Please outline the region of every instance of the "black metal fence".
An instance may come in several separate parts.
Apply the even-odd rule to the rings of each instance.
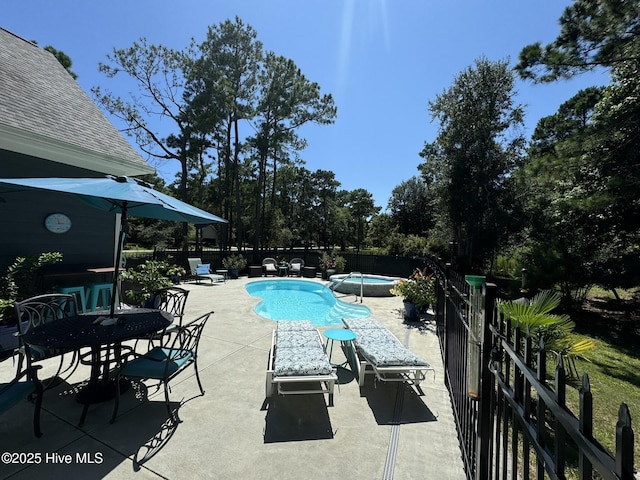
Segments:
[[[570,475],[580,479],[600,478],[634,480],[633,455],[634,437],[628,405],[621,403],[617,425],[610,426],[616,433],[616,454],[609,454],[593,436],[593,399],[587,374],[583,375],[578,418],[567,408],[565,395],[567,383],[562,358],[556,367],[554,385],[547,382],[546,352],[543,345],[532,346],[532,339],[497,312],[496,304],[496,286],[486,283],[476,289],[450,268],[427,258],[427,263],[438,279],[436,318],[445,371],[445,382],[450,392],[467,478],[472,479],[540,478],[563,479]]]
[[[409,276],[416,267],[422,265],[421,259],[382,255],[374,255],[336,251],[335,253],[345,258],[346,263],[345,272],[356,272],[405,277]],[[178,250],[155,250],[151,252],[127,253],[127,267],[134,266],[148,259],[169,260],[188,269],[188,263],[187,258],[194,257],[202,258],[203,263],[209,263],[212,268],[222,268],[222,260],[233,252],[204,248],[186,252]],[[240,253],[246,257],[249,265],[261,265],[264,258],[271,257],[288,261],[294,258],[301,258],[307,266],[319,266],[322,251],[295,249],[288,250],[279,249],[277,250],[262,250],[256,253],[248,250]]]

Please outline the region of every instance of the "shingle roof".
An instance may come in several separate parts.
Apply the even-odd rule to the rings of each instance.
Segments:
[[[0,148],[43,158],[100,172],[124,175],[140,175],[154,171],[134,149],[51,53],[5,30],[0,27]]]

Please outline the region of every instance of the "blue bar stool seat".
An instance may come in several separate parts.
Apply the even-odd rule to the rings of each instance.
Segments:
[[[87,305],[85,290],[85,286],[73,286],[69,287],[60,287],[55,289],[57,293],[68,294],[73,294],[76,300],[76,307],[79,312],[84,313]]]
[[[89,311],[95,311],[100,305],[100,308],[105,310],[110,308],[111,295],[113,294],[113,285],[109,282],[104,284],[91,284],[89,287],[87,309]]]

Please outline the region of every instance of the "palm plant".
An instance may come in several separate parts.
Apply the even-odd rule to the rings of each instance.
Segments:
[[[577,379],[578,373],[575,364],[575,358],[580,358],[588,360],[584,355],[595,346],[595,341],[585,338],[576,338],[574,332],[575,324],[568,315],[550,313],[561,304],[561,297],[559,293],[549,290],[543,290],[530,299],[511,301],[498,301],[499,312],[508,317],[515,326],[531,336],[533,340],[534,348],[538,348],[542,341],[547,352],[555,354],[557,360],[562,359],[567,368],[567,373]]]

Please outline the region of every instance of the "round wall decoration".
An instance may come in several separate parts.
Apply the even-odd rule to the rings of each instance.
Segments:
[[[45,228],[51,232],[60,234],[61,233],[66,233],[70,229],[72,224],[70,218],[66,214],[60,213],[51,213],[45,217],[45,221],[44,222]]]

